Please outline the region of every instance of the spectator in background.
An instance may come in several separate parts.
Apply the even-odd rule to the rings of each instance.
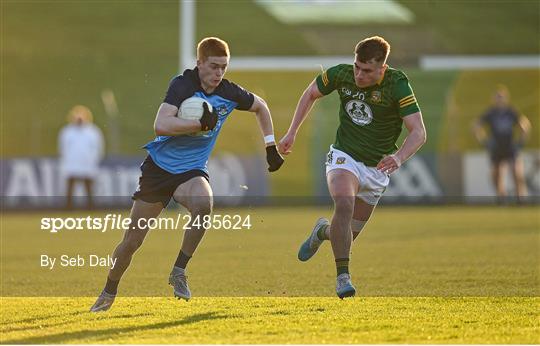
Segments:
[[[523,163],[519,156],[519,151],[524,145],[530,131],[531,126],[529,120],[510,105],[510,94],[508,88],[503,85],[498,85],[493,97],[493,105],[482,115],[476,120],[473,126],[474,134],[479,143],[485,146],[489,153],[492,165],[492,178],[497,194],[499,203],[504,201],[506,197],[506,189],[504,185],[502,170],[506,164],[510,165],[515,184],[517,202],[520,203],[523,197],[527,197],[527,187],[525,181]],[[519,128],[519,136],[515,135],[515,128]],[[489,128],[489,134],[485,132],[485,127]]]
[[[69,124],[63,127],[59,134],[58,143],[60,159],[60,168],[62,176],[66,179],[66,206],[69,210],[73,208],[73,193],[74,187],[77,182],[82,182],[86,188],[87,200],[87,208],[93,208],[93,181],[98,172],[99,164],[103,156],[104,150],[104,142],[102,132],[97,126],[93,124],[93,117],[91,112],[86,106],[78,105],[71,109],[68,115],[68,120]]]

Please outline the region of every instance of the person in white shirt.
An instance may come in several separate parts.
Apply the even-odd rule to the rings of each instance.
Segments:
[[[98,172],[100,162],[103,157],[104,151],[104,143],[102,131],[93,123],[93,117],[91,112],[86,106],[78,105],[71,109],[68,115],[69,124],[63,127],[59,133],[58,142],[58,146],[60,158],[60,171],[66,182],[66,206],[69,210],[73,208],[73,191],[76,183],[82,182],[86,188],[87,200],[87,208],[93,208],[93,194],[92,190],[94,180]]]

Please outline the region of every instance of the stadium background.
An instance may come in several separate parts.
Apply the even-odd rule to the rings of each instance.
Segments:
[[[182,312],[185,323],[165,322],[179,319],[178,312],[161,308],[171,302],[150,301],[158,312],[142,311],[136,299],[119,301],[113,326],[88,315],[75,315],[73,311],[85,311],[102,284],[106,271],[86,268],[76,271],[45,272],[35,264],[40,253],[109,253],[121,235],[114,233],[83,235],[66,233],[54,237],[39,230],[39,219],[51,213],[5,210],[54,206],[61,198],[61,186],[45,188],[45,177],[57,154],[57,134],[73,104],[87,104],[106,136],[109,176],[137,177],[142,145],[153,138],[152,123],[169,79],[179,71],[179,4],[175,1],[93,2],[32,2],[2,1],[1,67],[2,241],[2,343],[119,342],[300,342],[305,343],[338,342],[515,342],[538,343],[539,247],[540,218],[537,205],[516,207],[400,206],[404,202],[454,202],[467,202],[464,164],[466,155],[485,169],[487,157],[470,132],[471,123],[487,106],[496,83],[505,83],[512,93],[512,103],[532,121],[531,139],[526,143],[529,192],[538,196],[540,189],[540,135],[540,69],[536,68],[461,70],[424,70],[419,62],[424,55],[500,56],[504,55],[539,56],[539,3],[535,1],[491,2],[395,1],[413,14],[412,23],[383,22],[295,24],[280,22],[255,1],[197,1],[196,40],[213,34],[230,42],[232,58],[246,56],[349,56],[358,39],[378,33],[392,44],[391,65],[407,71],[422,109],[428,131],[428,143],[420,150],[421,165],[403,166],[409,176],[385,199],[391,202],[393,194],[407,197],[395,200],[393,206],[379,208],[361,242],[355,245],[352,268],[362,278],[361,295],[384,300],[357,300],[347,313],[372,313],[374,335],[354,328],[343,334],[341,313],[329,300],[316,307],[298,297],[332,296],[333,261],[328,247],[306,267],[295,260],[296,249],[317,216],[330,214],[328,206],[310,206],[325,194],[321,166],[336,129],[336,98],[322,99],[303,126],[293,153],[277,174],[264,174],[262,141],[254,119],[247,112],[233,114],[221,134],[214,152],[216,170],[222,172],[239,163],[261,179],[247,184],[250,194],[276,197],[273,208],[246,206],[219,211],[253,215],[257,227],[250,233],[216,232],[207,236],[192,266],[191,285],[201,300]],[[318,71],[229,71],[226,77],[264,97],[272,110],[277,138],[285,133],[299,96]],[[123,296],[168,296],[170,292],[163,282],[177,247],[166,233],[156,233],[149,238],[135,259],[120,288]],[[214,328],[210,306],[217,306],[223,322],[229,309],[239,326],[235,336]],[[322,321],[312,316],[303,322],[311,333],[289,329],[283,320],[314,311],[321,312]],[[120,189],[113,179],[108,182],[118,196],[108,196],[105,202],[125,206],[131,192],[129,183]],[[218,195],[234,195],[245,182],[230,173]],[[108,115],[101,94],[113,91],[120,114],[115,120]],[[416,315],[419,330],[400,322],[411,318],[393,310],[395,305]],[[440,191],[434,197],[420,178],[428,173]],[[132,324],[147,318],[148,334],[140,334]],[[249,329],[250,320],[263,316],[265,328]],[[300,300],[228,300],[245,296]],[[489,184],[488,170],[475,172],[479,182]],[[461,311],[477,321],[468,322],[448,311]],[[51,216],[78,216],[80,212],[54,212]],[[326,330],[309,329],[311,325],[329,323]],[[50,301],[45,297],[75,297],[62,301]],[[175,334],[176,327],[187,333],[184,340]],[[419,315],[442,323],[439,329]],[[421,296],[429,300],[391,300]],[[437,309],[448,312],[445,316],[437,315]],[[481,323],[472,330],[467,323]]]
[[[2,55],[4,68],[2,114],[3,123],[2,158],[56,156],[57,133],[65,123],[65,114],[76,103],[88,105],[94,113],[96,123],[107,134],[108,156],[121,155],[143,157],[142,145],[153,138],[152,123],[169,79],[178,72],[179,47],[178,22],[179,5],[175,2],[161,2],[159,6],[144,2],[135,2],[128,9],[121,1],[102,6],[100,2],[44,3],[5,2],[2,7],[5,14]],[[525,149],[539,149],[539,68],[491,70],[421,70],[418,60],[425,55],[534,55],[538,53],[537,2],[498,3],[487,8],[477,1],[470,4],[401,2],[414,16],[414,24],[370,23],[359,25],[329,23],[294,25],[281,23],[261,6],[251,2],[202,2],[197,3],[196,40],[209,35],[217,35],[229,41],[233,58],[245,56],[320,56],[333,55],[348,56],[359,37],[382,33],[392,44],[391,65],[402,68],[408,73],[423,111],[428,132],[428,141],[420,153],[439,157],[440,163],[429,168],[441,171],[433,177],[451,187],[448,193],[455,196],[466,193],[444,174],[449,166],[456,171],[455,156],[483,149],[475,142],[470,130],[471,122],[488,106],[494,86],[498,83],[507,84],[512,92],[512,102],[532,121],[533,131]],[[293,154],[280,174],[270,175],[270,195],[308,196],[326,194],[321,164],[329,145],[333,140],[337,123],[335,98],[326,98],[320,103],[302,129]],[[264,97],[271,106],[278,138],[286,131],[299,95],[319,71],[230,71],[227,77]],[[237,112],[230,119],[217,144],[215,156],[225,153],[260,156],[264,153],[255,121],[246,113]],[[115,131],[102,101],[102,94],[106,89],[113,92],[120,112]],[[539,194],[538,161],[528,169],[529,186],[533,194]],[[3,181],[2,191],[5,196],[7,182]],[[235,25],[235,18],[242,18],[241,25]],[[405,193],[416,194],[414,189]],[[504,26],[492,24],[504,22]]]

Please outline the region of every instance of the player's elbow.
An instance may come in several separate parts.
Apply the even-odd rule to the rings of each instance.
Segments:
[[[165,136],[169,134],[169,132],[165,125],[162,121],[156,121],[154,124],[154,131],[156,136]]]
[[[419,136],[421,145],[424,145],[427,141],[427,133],[424,127],[422,127],[419,132]]]

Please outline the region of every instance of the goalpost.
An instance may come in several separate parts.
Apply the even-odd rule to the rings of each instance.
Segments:
[[[195,47],[196,9],[195,11],[196,2],[194,1],[179,0],[180,2],[179,11],[180,9],[179,17],[180,21],[179,26],[179,37],[180,41],[179,48],[179,73],[182,73],[185,69],[194,67],[195,61]]]

